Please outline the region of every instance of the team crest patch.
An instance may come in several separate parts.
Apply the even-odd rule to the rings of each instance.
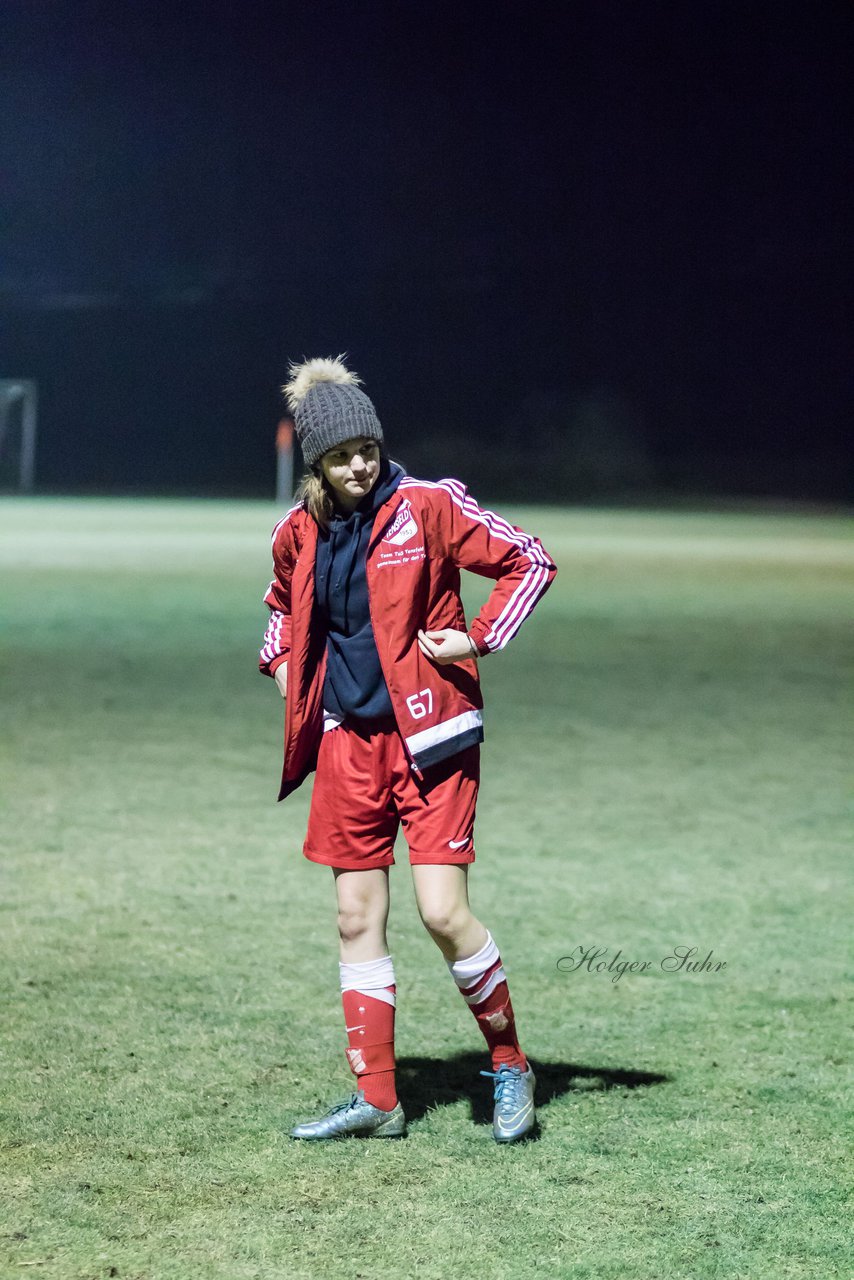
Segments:
[[[384,542],[398,546],[404,544],[417,534],[418,528],[408,500],[404,499],[397,511],[392,522],[382,540]]]

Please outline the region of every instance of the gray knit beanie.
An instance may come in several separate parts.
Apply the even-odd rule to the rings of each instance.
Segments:
[[[343,355],[336,358],[316,358],[289,366],[289,381],[282,387],[288,406],[293,414],[297,435],[306,464],[312,467],[327,450],[351,438],[367,436],[383,444],[382,428],[371,400],[357,385],[362,380],[343,364]]]

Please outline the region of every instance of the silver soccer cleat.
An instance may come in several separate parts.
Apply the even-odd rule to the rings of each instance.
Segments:
[[[349,1136],[369,1138],[393,1138],[406,1136],[406,1120],[399,1100],[391,1112],[382,1110],[365,1101],[363,1090],[359,1090],[334,1106],[317,1120],[302,1122],[289,1131],[292,1138],[313,1140],[342,1138]]]
[[[494,1093],[493,1136],[498,1143],[511,1143],[525,1138],[534,1128],[536,1121],[534,1102],[535,1076],[529,1062],[527,1071],[522,1072],[521,1068],[503,1065],[495,1072],[480,1071],[481,1075],[495,1079]]]

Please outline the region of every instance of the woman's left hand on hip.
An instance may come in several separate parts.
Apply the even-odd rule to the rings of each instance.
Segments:
[[[448,628],[428,631],[419,630],[417,634],[419,647],[424,654],[439,665],[448,665],[475,657],[467,632]]]

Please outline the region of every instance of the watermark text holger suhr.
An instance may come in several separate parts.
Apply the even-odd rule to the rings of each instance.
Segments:
[[[557,968],[564,972],[586,972],[594,974],[608,973],[615,984],[627,973],[638,974],[650,972],[656,962],[648,960],[623,960],[621,948],[608,960],[609,948],[578,945],[570,955],[561,957],[557,962]],[[699,959],[699,949],[695,946],[680,945],[672,948],[669,954],[657,961],[657,968],[666,973],[719,973],[726,969],[726,961],[713,959],[715,953],[710,949],[703,959]]]

